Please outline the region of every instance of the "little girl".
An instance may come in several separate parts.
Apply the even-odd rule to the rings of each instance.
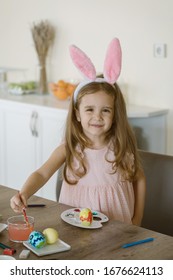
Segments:
[[[110,44],[106,56],[104,68],[104,78],[97,78],[95,69],[91,61],[81,50],[72,45],[70,49],[72,60],[77,67],[85,75],[86,79],[78,85],[70,102],[66,126],[65,138],[64,143],[57,147],[45,164],[31,174],[20,191],[20,195],[16,194],[11,200],[11,206],[14,211],[20,212],[23,207],[27,207],[27,199],[45,184],[48,180],[61,166],[64,162],[64,178],[60,194],[59,202],[75,207],[87,207],[101,212],[107,215],[109,219],[113,219],[137,225],[141,224],[143,214],[145,197],[145,180],[138,156],[136,141],[132,130],[128,122],[125,104],[121,91],[116,82],[121,70],[121,49],[118,39],[114,38]]]

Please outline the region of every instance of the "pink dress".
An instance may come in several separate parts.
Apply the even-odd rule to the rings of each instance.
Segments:
[[[88,164],[88,173],[83,177],[79,181],[76,185],[69,185],[64,179],[62,186],[60,195],[59,202],[69,205],[73,207],[79,207],[83,208],[87,207],[93,210],[102,212],[110,219],[118,220],[127,223],[132,223],[131,220],[133,216],[134,210],[134,194],[133,185],[130,181],[125,181],[118,170],[112,174],[112,164],[105,160],[105,156],[106,154],[108,159],[113,159],[114,155],[112,151],[108,150],[106,146],[103,149],[97,150],[86,148],[84,151]]]

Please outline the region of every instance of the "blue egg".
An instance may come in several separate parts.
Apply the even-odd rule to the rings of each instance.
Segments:
[[[44,247],[46,244],[46,239],[42,232],[36,231],[32,231],[29,236],[29,243],[36,248],[39,248],[37,249]]]

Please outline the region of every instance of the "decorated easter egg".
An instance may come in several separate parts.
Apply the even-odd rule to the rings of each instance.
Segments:
[[[58,233],[55,229],[51,228],[46,228],[43,232],[44,235],[46,239],[46,243],[49,244],[54,244],[58,239]]]
[[[39,248],[37,249],[44,247],[46,244],[46,239],[44,235],[43,236],[42,232],[36,231],[32,231],[29,236],[29,243],[36,248]]]
[[[92,212],[89,208],[85,208],[81,210],[79,216],[80,220],[82,224],[83,225],[87,226],[91,225],[92,221],[93,221],[93,217]]]

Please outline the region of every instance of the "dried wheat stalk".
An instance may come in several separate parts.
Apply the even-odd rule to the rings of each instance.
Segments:
[[[38,56],[40,69],[40,75],[39,90],[41,93],[45,93],[48,91],[47,84],[46,64],[46,60],[48,53],[48,51],[50,47],[53,43],[55,36],[55,31],[52,25],[46,20],[45,21],[41,21],[38,23],[33,23],[31,30],[35,48]]]

